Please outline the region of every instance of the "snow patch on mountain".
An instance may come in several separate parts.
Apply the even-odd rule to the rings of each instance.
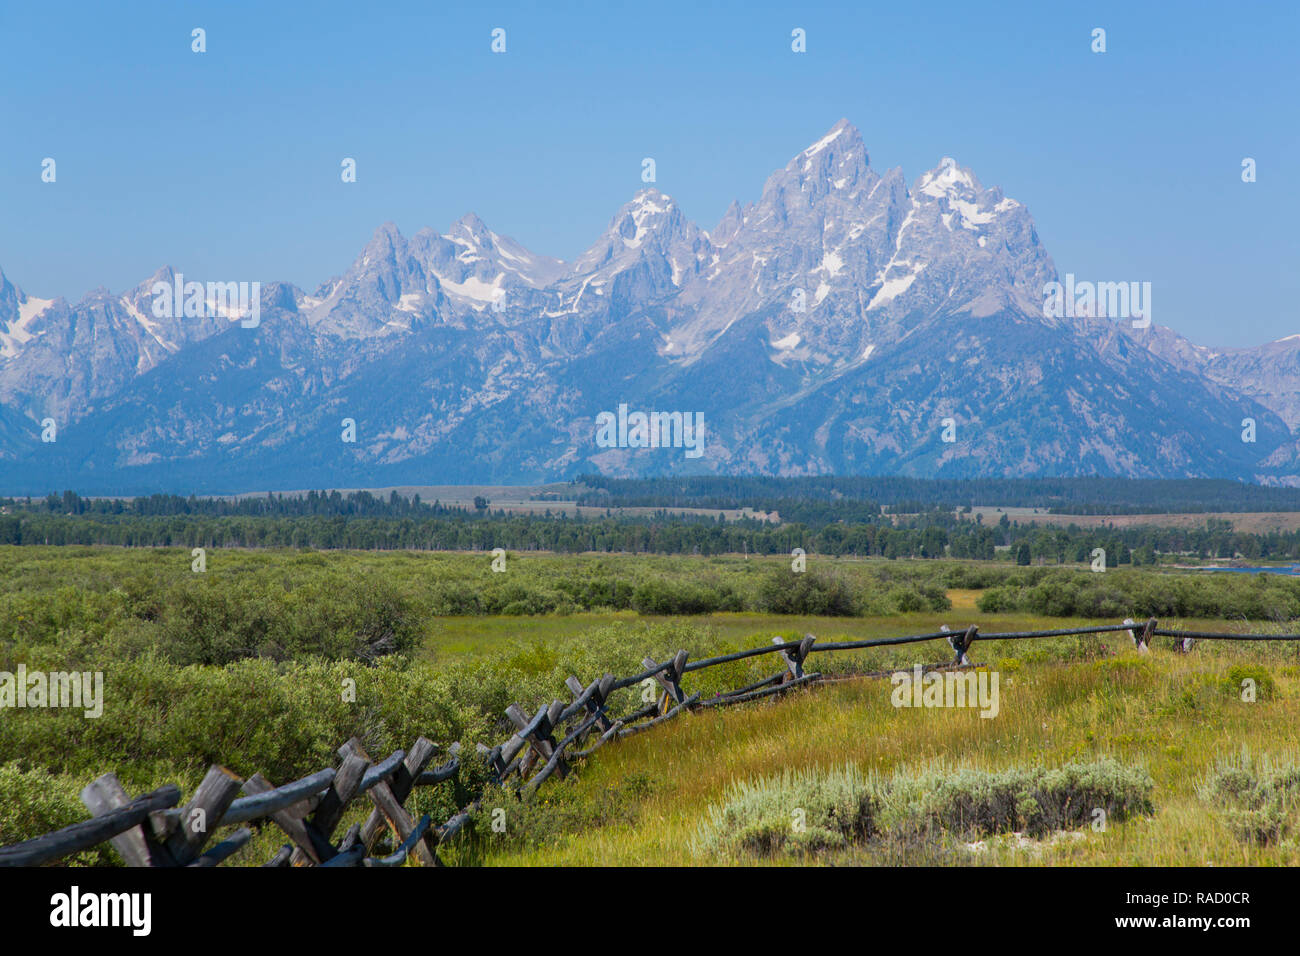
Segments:
[[[867,306],[867,311],[871,311],[886,302],[894,299],[903,294],[915,281],[921,270],[919,269],[904,276],[885,281]]]
[[[841,120],[830,132],[815,143],[803,151],[803,155],[806,159],[804,166],[804,171],[810,170],[812,163],[812,158],[822,151],[833,142],[838,139],[848,126],[846,121]]]
[[[127,296],[123,296],[119,300],[124,309],[132,316],[159,345],[169,352],[176,352],[181,347],[176,343],[164,337],[165,330],[160,323],[144,314]],[[139,362],[143,362],[145,357],[142,355]]]
[[[16,355],[26,343],[31,341],[36,335],[30,329],[37,318],[45,312],[54,300],[23,296],[20,300],[17,318],[7,324],[0,336],[0,358],[10,358]]]
[[[448,278],[439,278],[439,285],[453,296],[471,302],[476,309],[482,309],[492,302],[499,294],[501,279],[505,273],[499,273],[495,280],[489,283],[474,276],[469,276],[462,282],[456,282]]]

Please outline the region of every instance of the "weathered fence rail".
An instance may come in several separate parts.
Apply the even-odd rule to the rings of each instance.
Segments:
[[[410,748],[374,762],[355,737],[337,749],[341,763],[276,788],[258,773],[244,781],[222,766],[212,766],[188,802],[179,807],[181,791],[173,784],[130,800],[113,772],[102,775],[82,790],[81,799],[93,815],[87,820],[0,850],[0,866],[40,866],[109,842],[129,866],[205,867],[218,865],[249,843],[253,832],[243,825],[209,847],[209,838],[219,829],[257,822],[277,825],[289,841],[263,866],[392,867],[414,860],[424,866],[442,866],[437,849],[454,838],[478,810],[481,794],[472,797],[440,827],[426,815],[416,822],[403,805],[415,788],[456,780],[462,765],[459,742],[451,745],[445,764],[426,770],[438,747],[422,736]],[[515,703],[504,713],[515,732],[495,748],[478,745],[478,753],[498,785],[517,777],[520,797],[532,795],[551,775],[565,776],[574,764],[613,740],[626,738],[692,711],[756,701],[822,682],[886,676],[892,671],[870,671],[828,677],[805,668],[811,655],[947,640],[953,659],[926,669],[972,666],[967,654],[977,642],[1128,632],[1139,651],[1148,651],[1156,637],[1172,638],[1174,650],[1188,652],[1195,640],[1300,641],[1300,634],[1220,633],[1159,628],[1155,618],[1140,622],[1034,631],[980,634],[977,627],[869,640],[818,643],[812,635],[693,661],[683,649],[664,663],[645,657],[642,672],[622,679],[608,673],[585,684],[574,674],[564,682],[574,700],[541,706],[531,718]],[[784,669],[762,680],[704,699],[680,686],[685,674],[766,654],[779,654]],[[656,698],[642,708],[616,719],[607,710],[612,694],[639,686]],[[352,801],[365,796],[374,806],[363,824],[353,824],[336,844],[333,836]],[[373,856],[385,832],[391,833],[392,853]],[[599,735],[589,748],[577,750],[592,733]],[[574,725],[557,740],[562,727]]]

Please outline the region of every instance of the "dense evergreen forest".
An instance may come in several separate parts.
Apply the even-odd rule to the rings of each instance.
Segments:
[[[866,503],[895,512],[917,512],[939,507],[954,509],[972,506],[1035,508],[1065,515],[1300,511],[1300,488],[1268,487],[1220,479],[1144,480],[1101,477],[1009,479],[994,478],[949,480],[896,477],[707,477],[624,479],[589,474],[574,482],[589,489],[577,496],[579,504],[601,506],[740,508],[780,511],[784,519],[806,521],[797,509],[816,504],[841,507],[848,503]]]
[[[39,499],[0,499],[0,544],[225,547],[287,547],[325,549],[493,550],[683,554],[789,554],[797,547],[814,554],[1016,561],[1020,564],[1087,562],[1095,548],[1105,549],[1108,565],[1157,563],[1162,555],[1191,559],[1300,560],[1300,532],[1256,534],[1236,531],[1228,520],[1208,516],[1201,528],[1181,529],[1150,526],[1123,528],[1044,527],[1029,520],[1013,521],[1005,514],[995,524],[950,508],[932,506],[916,512],[859,500],[812,499],[803,510],[778,504],[801,502],[777,496],[766,501],[782,514],[780,524],[752,517],[728,521],[722,515],[672,514],[665,510],[642,515],[613,514],[577,517],[558,514],[511,515],[482,499],[470,510],[393,495],[385,498],[366,493],[312,492],[298,498],[277,495],[234,500],[159,495],[133,499],[89,499],[68,492]],[[690,497],[690,507],[719,507],[724,495]],[[816,494],[825,493],[820,479],[809,479]]]

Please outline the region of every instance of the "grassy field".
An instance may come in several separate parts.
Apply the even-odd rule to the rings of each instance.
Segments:
[[[950,612],[912,613],[865,617],[835,617],[767,614],[754,612],[728,612],[703,615],[670,615],[663,618],[707,636],[708,643],[749,646],[777,633],[813,633],[822,641],[850,641],[933,632],[946,624],[955,631],[975,622],[985,631],[1019,630],[1031,619],[1045,627],[1060,628],[1084,619],[1056,618],[1047,619],[1015,614],[982,614],[973,605],[978,591],[949,591],[954,606]],[[563,615],[543,615],[523,619],[507,616],[466,616],[439,618],[429,624],[429,636],[418,653],[421,658],[437,663],[467,656],[490,655],[537,642],[562,640],[595,628],[632,626],[646,618],[631,610]]]
[[[618,516],[644,516],[656,514],[721,516],[730,521],[748,517],[779,521],[779,515],[743,508],[726,509],[683,507],[613,507],[580,505],[573,499],[574,487],[566,482],[536,486],[456,485],[428,486],[395,486],[376,489],[332,489],[344,494],[366,490],[385,499],[393,492],[407,498],[417,495],[426,503],[438,502],[444,506],[473,509],[477,498],[488,499],[490,510],[513,515],[538,515],[543,514],[596,517],[612,514]],[[266,491],[232,496],[236,498],[262,498]],[[306,490],[280,492],[289,497],[306,495]]]
[[[133,794],[174,781],[189,793],[212,762],[282,783],[335,763],[334,748],[355,734],[376,757],[426,736],[443,746],[499,743],[511,732],[502,712],[513,701],[529,711],[566,694],[564,677],[636,673],[645,654],[661,660],[683,647],[696,659],[811,633],[822,642],[897,636],[977,624],[984,634],[1116,621],[1116,617],[980,611],[981,596],[1030,570],[939,561],[817,561],[861,599],[858,613],[833,615],[761,612],[763,582],[789,568],[785,559],[510,555],[507,574],[493,573],[486,554],[212,551],[201,575],[183,549],[0,548],[0,668],[103,670],[106,690],[102,718],[54,709],[0,711],[0,845],[85,818],[76,794],[89,780],[112,769]],[[1126,634],[1022,641],[980,641],[971,655],[1001,678],[999,716],[982,720],[974,710],[894,708],[887,679],[850,679],[770,702],[691,714],[600,751],[563,782],[552,779],[531,803],[492,790],[464,843],[446,850],[451,861],[474,864],[945,863],[1294,864],[1300,784],[1247,810],[1283,821],[1271,840],[1247,840],[1223,800],[1199,793],[1221,764],[1246,752],[1292,763],[1300,698],[1297,646],[1199,644],[1186,656],[1163,647],[1139,657]],[[787,772],[825,774],[847,767],[876,776],[1041,770],[1110,756],[1152,779],[1151,810],[1096,831],[1086,827],[1034,838],[1002,825],[996,832],[932,831],[923,839],[862,839],[807,855],[719,850],[702,829],[735,799],[735,787]],[[1162,623],[1212,630],[1292,631],[1296,581],[1250,576],[1210,579],[1144,569],[1105,574],[1117,597],[1213,590],[1215,607],[1236,608],[1229,618],[1161,616]],[[601,599],[689,585],[729,594],[746,610],[653,614],[600,605]],[[952,653],[937,642],[815,656],[816,668],[834,676],[942,662]],[[761,656],[688,675],[685,688],[707,696],[769,676],[778,663]],[[418,790],[410,809],[445,821],[487,778],[471,758],[459,783]],[[232,863],[261,864],[284,839],[266,827]],[[1103,578],[1064,569],[1025,592]],[[640,699],[630,690],[612,704],[615,715],[637,709]],[[105,850],[77,862],[110,865],[116,857]],[[1245,676],[1259,685],[1256,701],[1241,699]],[[490,827],[496,807],[506,810],[504,833]],[[339,699],[344,681],[356,682],[355,700]],[[523,614],[524,604],[563,609]],[[446,613],[469,604],[479,613]]]
[[[727,862],[694,846],[710,807],[722,801],[729,786],[784,770],[833,769],[850,763],[871,771],[917,774],[936,767],[999,770],[1012,766],[1047,766],[1108,756],[1148,771],[1154,781],[1154,813],[1094,830],[1090,827],[1035,840],[1014,833],[982,839],[943,836],[907,845],[866,843],[823,854],[777,857],[741,853],[737,863],[770,863],[1020,865],[1296,865],[1300,850],[1293,841],[1263,846],[1240,840],[1221,811],[1197,792],[1219,763],[1242,753],[1276,754],[1295,741],[1294,727],[1300,716],[1300,668],[1282,656],[1260,671],[1273,677],[1273,690],[1251,704],[1241,701],[1230,667],[1271,655],[1232,651],[1182,655],[1160,650],[1142,658],[1130,649],[1089,660],[1062,662],[1042,648],[1043,660],[994,657],[1011,647],[978,646],[978,655],[1002,670],[1001,713],[987,721],[970,709],[895,709],[885,680],[865,679],[804,691],[784,700],[692,716],[603,750],[577,774],[546,789],[544,812],[520,812],[517,832],[479,837],[468,857],[489,865],[706,865]]]
[[[1229,521],[1234,529],[1242,533],[1264,534],[1275,531],[1290,532],[1300,530],[1300,512],[1218,512],[1099,515],[1052,514],[1045,509],[1014,507],[975,506],[968,518],[982,517],[985,524],[996,524],[1005,514],[1010,521],[1025,524],[1035,523],[1048,526],[1091,528],[1109,527],[1120,528],[1151,526],[1165,528],[1192,529],[1204,527],[1209,520]]]

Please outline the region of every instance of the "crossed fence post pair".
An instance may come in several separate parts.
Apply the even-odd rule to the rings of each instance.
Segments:
[[[426,816],[416,823],[402,805],[418,783],[434,783],[454,776],[460,763],[453,746],[451,763],[432,772],[423,772],[437,747],[421,736],[408,753],[401,750],[375,765],[355,737],[337,750],[342,762],[338,769],[326,769],[277,789],[258,773],[244,781],[223,766],[212,766],[190,800],[181,809],[174,808],[180,791],[173,787],[165,794],[149,795],[148,810],[133,826],[115,828],[109,840],[128,865],[149,867],[216,866],[249,842],[253,832],[245,826],[204,852],[210,834],[223,826],[269,819],[292,840],[266,866],[317,865],[327,866],[396,865],[412,855],[423,865],[440,866],[435,850],[439,837]],[[94,816],[88,824],[120,817],[141,801],[130,802],[115,774],[108,773],[93,781],[82,791],[82,799]],[[350,801],[366,792],[375,806],[364,824],[354,824],[337,848],[331,839]],[[398,850],[380,861],[367,857],[386,825],[394,834]]]
[[[1152,617],[1142,624],[1139,624],[1131,618],[1126,618],[1123,623],[1127,626],[1132,625],[1129,633],[1140,653],[1147,653],[1153,645],[1153,639],[1156,635],[1158,623],[1156,617]],[[1183,653],[1190,651],[1194,643],[1194,639],[1190,637],[1182,637],[1174,636],[1173,649]]]
[[[517,704],[510,704],[505,713],[516,729],[514,734],[503,744],[489,748],[479,743],[477,750],[492,770],[497,781],[501,782],[517,771],[523,778],[540,757],[545,765],[555,754],[557,745],[553,735],[555,724],[564,709],[563,703],[557,700],[548,706],[543,705],[530,721]],[[558,762],[558,771],[563,778],[567,773],[567,763],[561,758]]]

